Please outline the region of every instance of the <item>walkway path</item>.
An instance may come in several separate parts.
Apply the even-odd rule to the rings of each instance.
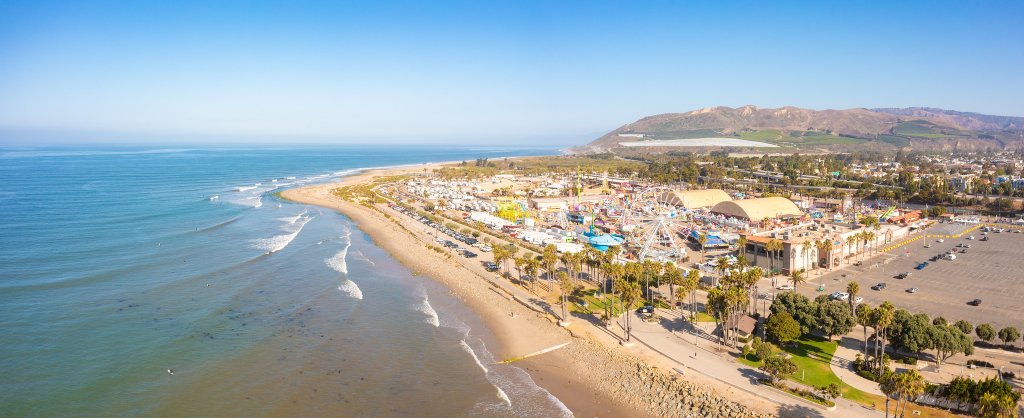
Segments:
[[[855,388],[864,392],[880,396],[884,396],[876,382],[871,381],[856,374],[852,368],[852,364],[862,347],[860,340],[847,337],[843,337],[837,347],[832,359],[831,366],[832,371],[845,383]]]

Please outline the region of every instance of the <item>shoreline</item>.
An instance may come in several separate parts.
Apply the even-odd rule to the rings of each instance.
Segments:
[[[400,166],[360,170],[338,182],[301,187],[278,192],[281,198],[297,203],[314,205],[336,210],[353,221],[357,228],[371,237],[374,243],[383,248],[394,258],[418,275],[424,275],[443,286],[450,294],[458,299],[481,320],[497,344],[487,348],[496,359],[505,359],[571,341],[571,335],[563,330],[549,329],[564,335],[557,341],[558,336],[548,335],[538,339],[536,327],[546,321],[537,313],[529,310],[478,278],[476,274],[449,261],[440,259],[435,253],[409,238],[409,231],[401,229],[395,222],[382,219],[379,213],[336,197],[330,192],[335,188],[362,183],[374,177],[407,174],[412,171],[436,168],[452,162],[441,162],[408,166]],[[599,395],[599,391],[575,381],[563,366],[567,361],[560,349],[538,357],[517,361],[515,365],[527,372],[537,385],[548,391],[577,416],[628,416],[637,413],[626,406]],[[516,316],[512,317],[508,312],[514,312]]]
[[[536,311],[515,300],[508,290],[459,262],[440,256],[422,241],[429,239],[425,230],[410,220],[389,219],[379,211],[344,200],[332,193],[335,188],[367,182],[376,177],[404,174],[436,168],[449,163],[432,163],[413,166],[361,170],[339,182],[315,185],[281,191],[279,197],[297,203],[314,205],[336,210],[350,219],[379,246],[416,274],[426,275],[444,287],[480,318],[498,345],[488,348],[496,359],[507,359],[569,342],[564,348],[516,362],[517,366],[526,371],[536,383],[556,397],[577,416],[664,416],[697,414],[704,416],[759,416],[764,407],[725,397],[735,394],[715,382],[704,379],[677,380],[668,371],[675,367],[669,359],[641,350],[622,351],[616,341],[581,318],[574,318],[575,325],[568,328],[559,327],[554,316]]]

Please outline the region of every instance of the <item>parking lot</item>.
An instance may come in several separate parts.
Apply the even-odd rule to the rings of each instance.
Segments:
[[[1000,233],[988,232],[989,241],[983,242],[982,230],[977,230],[958,239],[945,239],[941,244],[934,238],[917,241],[874,258],[866,259],[862,268],[844,264],[842,268],[819,277],[812,273],[806,286],[801,287],[801,292],[811,297],[836,291],[844,291],[849,280],[858,282],[865,302],[875,306],[887,300],[896,306],[914,312],[924,312],[931,317],[942,316],[951,322],[963,319],[975,324],[989,322],[998,329],[1005,326],[1024,327],[1024,238],[1024,233],[1015,233],[1011,230]],[[932,261],[923,270],[916,270],[915,266],[953,248],[959,244],[971,245],[966,253],[955,252],[956,259]],[[939,225],[927,232],[931,234],[955,233],[963,226]],[[880,282],[887,283],[887,288],[878,292],[870,288]],[[894,278],[903,271],[912,273],[905,279]],[[981,306],[972,306],[967,303],[974,299],[981,299]],[[817,292],[819,280],[825,287],[824,292]],[[906,292],[911,287],[919,288],[915,294]],[[967,240],[971,234],[976,240]],[[924,248],[926,242],[931,248]]]

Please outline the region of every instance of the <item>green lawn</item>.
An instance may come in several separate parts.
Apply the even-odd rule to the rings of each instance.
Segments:
[[[792,355],[792,361],[798,366],[798,371],[787,379],[814,387],[835,383],[842,388],[843,397],[862,404],[870,405],[881,399],[884,403],[884,398],[873,396],[847,385],[840,380],[831,369],[830,363],[838,342],[811,336],[804,336],[790,343],[783,351]],[[737,360],[748,366],[756,368],[761,366],[761,362],[757,362],[742,357]]]
[[[621,313],[622,309],[619,304],[619,300],[610,295],[606,297],[595,297],[596,290],[587,290],[585,291],[577,291],[573,293],[571,298],[572,302],[570,306],[572,312],[584,314],[604,313],[606,304],[611,302],[613,310],[613,316]],[[586,301],[587,306],[583,307],[583,301]]]

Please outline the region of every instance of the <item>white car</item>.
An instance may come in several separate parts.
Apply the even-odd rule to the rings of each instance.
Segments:
[[[485,245],[481,247],[480,246],[480,250],[484,252],[488,252],[492,251],[492,248],[490,246],[486,245]]]
[[[837,300],[844,301],[849,299],[849,294],[844,292],[834,292],[829,296],[833,299]]]
[[[794,290],[794,289],[793,285],[789,284],[784,284],[779,286],[775,289],[780,290]]]
[[[857,297],[854,299],[854,303],[856,304],[859,304],[863,302],[863,297]]]

